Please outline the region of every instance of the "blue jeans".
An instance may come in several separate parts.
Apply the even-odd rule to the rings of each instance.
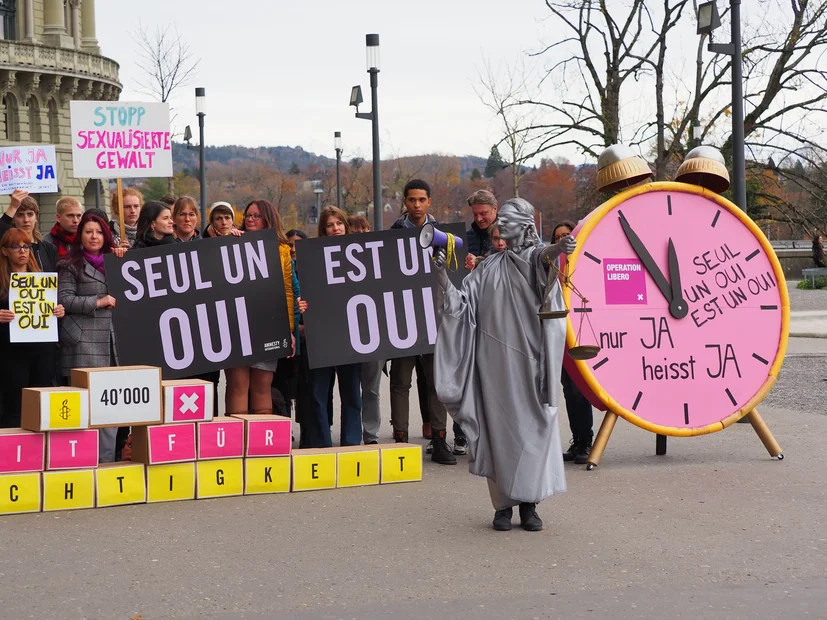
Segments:
[[[329,367],[310,370],[310,382],[312,386],[312,396],[313,402],[311,419],[302,424],[302,446],[306,448],[317,448],[332,447],[332,441],[329,422],[329,392],[334,373],[338,380],[341,403],[341,433],[340,442],[342,446],[360,445],[362,438],[361,412],[362,408],[361,389],[361,363],[334,367]]]

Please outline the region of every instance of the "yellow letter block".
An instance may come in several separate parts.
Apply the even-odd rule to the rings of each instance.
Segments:
[[[100,464],[96,472],[97,507],[103,507],[132,504],[145,503],[147,498],[144,466],[142,463],[120,462]]]
[[[336,487],[336,452],[332,449],[321,448],[323,449],[301,449],[292,451],[293,467],[293,478],[292,491],[299,491],[325,489],[332,489]]]
[[[147,486],[147,503],[183,500],[191,500],[195,498],[196,479],[194,462],[146,466]]]
[[[211,461],[201,461],[197,463],[197,490],[196,495],[197,499],[218,497],[242,495],[243,491],[243,459],[223,459]]]
[[[420,445],[396,443],[398,444],[380,445],[381,455],[381,484],[413,481],[420,481],[422,477],[422,449]]]
[[[289,456],[277,457],[251,458],[244,459],[245,466],[244,491],[245,495],[272,493],[285,493],[290,491],[291,460]]]
[[[0,515],[37,512],[42,510],[41,477],[39,472],[18,474],[0,475]]]
[[[339,488],[379,484],[380,478],[380,452],[377,446],[346,448],[341,448],[337,455],[337,487]]]
[[[52,511],[95,508],[95,495],[94,472],[93,468],[83,470],[51,471],[43,472],[44,499],[43,512]]]

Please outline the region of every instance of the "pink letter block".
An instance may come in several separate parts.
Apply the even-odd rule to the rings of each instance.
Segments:
[[[178,424],[147,427],[149,435],[149,464],[157,464],[192,461],[196,458],[195,437],[195,424]]]
[[[213,386],[210,382],[195,380],[171,380],[162,382],[164,393],[164,422],[169,423],[210,421],[213,416]]]
[[[244,422],[239,419],[224,417],[218,417],[209,422],[198,423],[198,460],[211,459],[242,458],[244,449]]]
[[[290,456],[292,439],[291,435],[292,425],[291,420],[285,418],[280,420],[256,420],[248,419],[247,426],[247,434],[246,457],[269,456]]]
[[[43,471],[45,446],[45,434],[43,433],[25,431],[21,429],[0,429],[0,473]]]
[[[47,442],[47,470],[87,468],[96,468],[99,463],[99,441],[97,428],[73,431],[54,431],[48,433]]]

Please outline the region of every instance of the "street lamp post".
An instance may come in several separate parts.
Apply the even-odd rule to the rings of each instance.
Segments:
[[[321,211],[321,202],[324,191],[321,187],[315,187],[314,192],[316,201],[316,205],[311,211],[310,219],[310,223],[318,223],[318,219],[320,215]]]
[[[734,203],[745,212],[747,208],[746,199],[745,141],[744,130],[744,109],[742,75],[742,57],[741,18],[740,14],[741,0],[730,0],[731,42],[727,44],[709,43],[708,50],[714,53],[730,55],[732,59],[732,182]],[[710,34],[721,25],[715,0],[701,4],[698,8],[698,34]]]
[[[206,226],[207,216],[207,194],[206,175],[205,152],[205,138],[204,134],[205,126],[205,88],[199,87],[195,89],[196,101],[196,111],[198,118],[200,139],[199,150],[200,172],[200,189],[201,217],[202,227]]]
[[[336,177],[337,199],[337,208],[341,209],[341,199],[342,197],[340,172],[342,148],[341,132],[337,131],[334,134],[334,143],[336,154]]]
[[[368,113],[358,113],[358,105],[363,101],[360,86],[352,87],[350,105],[357,107],[356,117],[358,118],[372,121],[373,190],[374,214],[374,230],[382,230],[382,218],[383,214],[382,199],[381,168],[378,115],[378,89],[379,57],[379,34],[367,34],[366,39],[366,58],[367,70],[370,76],[371,98],[372,111]]]

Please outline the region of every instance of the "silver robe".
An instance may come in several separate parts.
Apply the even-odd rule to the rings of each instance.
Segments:
[[[547,271],[540,261],[541,244],[515,253],[509,250],[490,256],[465,278],[461,291],[450,284],[442,293],[441,320],[435,351],[435,379],[438,396],[466,434],[469,442],[469,469],[472,474],[488,478],[493,502],[497,509],[523,502],[538,502],[549,496],[566,490],[557,412],[566,320],[540,320],[537,314],[545,294]],[[559,283],[555,280],[550,292],[551,309],[564,308]]]

